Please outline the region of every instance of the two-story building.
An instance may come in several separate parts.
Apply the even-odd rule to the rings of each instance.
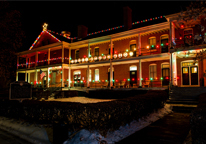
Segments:
[[[38,85],[50,87],[59,85],[63,87],[76,87],[81,86],[88,87],[119,86],[138,87],[146,86],[153,87],[163,87],[172,84],[181,87],[191,87],[200,86],[206,70],[205,60],[194,62],[193,58],[206,47],[204,40],[204,36],[206,31],[199,28],[199,24],[205,25],[206,23],[202,17],[196,20],[191,20],[186,23],[182,21],[177,21],[177,14],[156,17],[135,22],[132,22],[132,10],[128,7],[124,7],[124,26],[115,27],[88,34],[88,28],[82,25],[78,26],[78,37],[71,38],[69,32],[57,33],[47,29],[47,24],[43,25],[43,30],[28,50],[17,53],[17,65],[16,80],[23,80],[27,81],[35,86]],[[46,73],[42,78],[39,74]]]

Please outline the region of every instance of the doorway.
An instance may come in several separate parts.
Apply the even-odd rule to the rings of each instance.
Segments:
[[[81,72],[79,71],[74,71],[73,75],[74,83],[74,87],[80,87],[81,76]]]
[[[44,76],[43,79],[43,86],[44,88],[47,87],[46,78],[46,76]]]
[[[199,84],[198,77],[198,63],[194,64],[193,62],[183,62],[182,65],[182,85],[190,86],[194,85],[198,85]]]
[[[56,72],[52,72],[52,83],[55,84],[56,82]]]

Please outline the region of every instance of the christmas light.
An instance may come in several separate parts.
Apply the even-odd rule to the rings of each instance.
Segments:
[[[129,52],[129,55],[132,56],[133,56],[133,52]]]
[[[130,81],[130,79],[127,80]]]
[[[126,49],[126,52],[128,52],[128,49]]]
[[[159,78],[162,80],[163,80],[163,77]]]
[[[96,55],[94,58],[95,61],[98,59]]]
[[[102,58],[102,56],[99,56],[99,60],[103,59]]]
[[[163,42],[161,45],[162,46],[164,46]]]
[[[114,54],[114,58],[116,59],[117,58],[117,54]]]
[[[110,59],[110,55],[107,55],[107,59]]]
[[[149,46],[146,47],[149,49]]]
[[[153,80],[153,78],[150,78],[150,80]]]
[[[119,53],[118,56],[120,58],[122,58],[122,53]]]
[[[159,48],[159,45],[156,45],[156,48]]]
[[[123,57],[125,57],[129,56],[128,55],[127,51],[126,53],[125,51],[123,55],[125,56]]]

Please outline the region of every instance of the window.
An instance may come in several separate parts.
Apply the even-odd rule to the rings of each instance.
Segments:
[[[79,57],[79,50],[76,50],[75,55],[75,59],[78,59]]]
[[[186,46],[190,46],[193,45],[193,37],[192,39],[193,34],[193,30],[191,29],[187,29],[185,30],[184,31],[184,42]]]
[[[95,56],[99,56],[99,48],[95,48]]]
[[[99,81],[99,69],[95,69],[95,81]]]
[[[136,51],[136,44],[131,44],[130,47],[130,51]]]
[[[150,76],[149,74],[150,77],[148,78],[152,78],[155,79],[157,77],[157,73],[156,64],[151,64],[149,67],[149,72]]]
[[[149,40],[149,44],[150,48],[155,48],[156,42],[156,37],[150,37]]]
[[[130,66],[130,71],[137,71],[137,66]]]

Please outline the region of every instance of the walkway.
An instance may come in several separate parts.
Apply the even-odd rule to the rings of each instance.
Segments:
[[[183,113],[173,112],[175,113],[171,113],[159,120],[153,123],[147,127],[133,134],[128,137],[117,143],[115,144],[182,144],[184,141],[189,132],[190,128],[190,122],[189,124],[190,117],[190,113]]]

